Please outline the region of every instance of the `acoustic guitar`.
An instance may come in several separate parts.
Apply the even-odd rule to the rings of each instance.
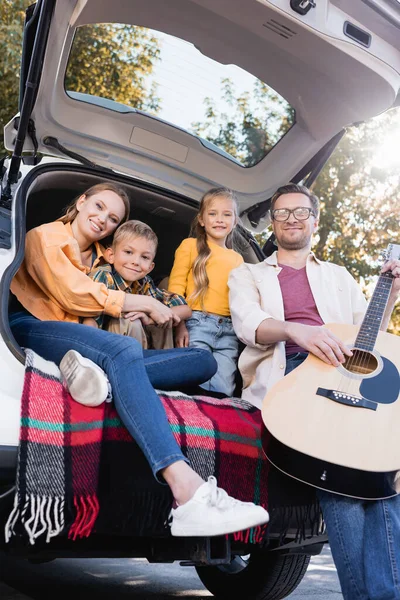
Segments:
[[[264,424],[263,437],[263,449],[270,462],[287,475],[318,488],[357,498],[368,499],[388,498],[400,492],[400,337],[379,330],[393,283],[392,273],[383,273],[379,278],[361,326],[338,324],[325,325],[352,350],[353,355],[338,367],[331,366],[310,354],[305,361],[271,388],[263,402],[262,415]],[[400,245],[390,244],[386,253],[387,260],[400,258]]]

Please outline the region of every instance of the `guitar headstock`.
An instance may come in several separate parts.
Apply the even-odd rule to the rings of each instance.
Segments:
[[[388,244],[387,249],[382,252],[383,257],[385,262],[389,261],[390,260],[400,260],[400,244],[395,244],[392,243]]]

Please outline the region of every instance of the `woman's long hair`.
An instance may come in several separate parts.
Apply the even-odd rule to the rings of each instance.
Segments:
[[[65,224],[70,223],[78,216],[77,203],[82,196],[88,198],[102,191],[109,191],[113,192],[120,197],[124,204],[125,210],[125,215],[121,222],[121,223],[128,220],[130,212],[130,203],[128,195],[123,188],[111,182],[106,182],[104,183],[96,184],[78,196],[66,207],[64,215],[58,219],[60,221]]]
[[[238,219],[238,208],[236,195],[232,190],[222,187],[217,188],[213,188],[206,192],[203,196],[200,203],[199,211],[192,223],[191,230],[191,236],[197,238],[197,247],[198,255],[193,264],[194,291],[190,298],[191,301],[199,301],[203,311],[205,297],[209,286],[209,279],[206,270],[206,265],[210,255],[211,250],[207,242],[207,235],[204,226],[200,225],[200,220],[203,220],[203,216],[210,205],[216,198],[221,197],[231,199],[233,204],[236,220]],[[233,247],[232,239],[235,230],[235,226],[232,231],[228,236],[226,240],[226,245],[229,249]]]

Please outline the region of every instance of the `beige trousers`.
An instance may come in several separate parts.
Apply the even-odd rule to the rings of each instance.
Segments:
[[[143,326],[140,320],[131,321],[122,317],[120,318],[110,318],[107,328],[108,331],[131,337],[135,339],[141,344],[144,349],[169,349],[174,347],[173,336],[173,329],[163,329],[159,328],[154,325],[149,325]]]

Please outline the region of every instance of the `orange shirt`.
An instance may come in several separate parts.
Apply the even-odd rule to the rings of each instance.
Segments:
[[[79,322],[79,317],[94,317],[104,313],[113,317],[120,317],[125,299],[124,291],[108,290],[106,285],[92,281],[87,274],[103,260],[102,246],[95,242],[96,258],[91,268],[82,265],[79,245],[73,235],[71,225],[56,221],[35,228],[28,232],[26,237],[25,258],[11,284],[11,290],[26,309],[34,316],[41,320],[49,320]]]

